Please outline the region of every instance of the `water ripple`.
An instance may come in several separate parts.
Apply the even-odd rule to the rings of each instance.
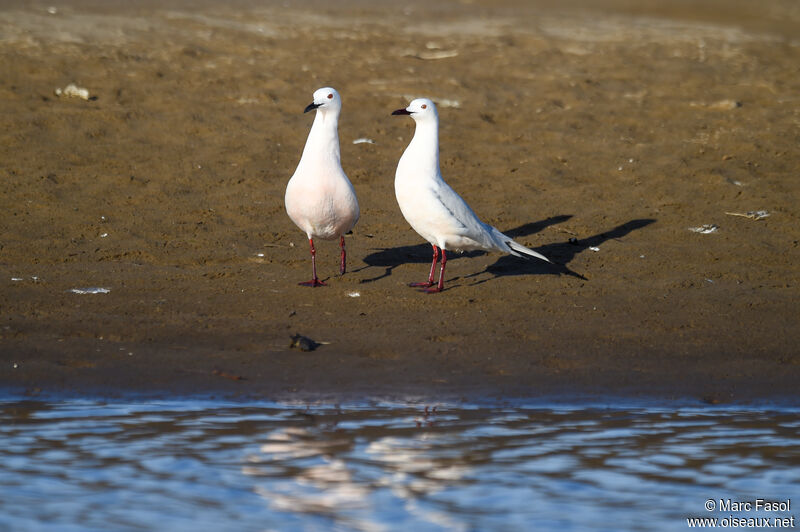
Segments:
[[[707,498],[786,500],[800,484],[800,412],[791,410],[608,408],[439,406],[435,412],[415,405],[304,406],[280,404],[236,404],[186,400],[131,404],[84,401],[0,402],[0,530],[240,530],[488,530],[493,529],[644,530],[685,528],[687,516],[710,516],[702,507]]]

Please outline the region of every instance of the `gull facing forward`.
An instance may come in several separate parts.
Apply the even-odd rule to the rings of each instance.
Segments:
[[[546,257],[516,242],[493,227],[482,222],[463,199],[443,180],[439,164],[438,129],[438,115],[434,102],[425,98],[412,100],[408,107],[394,111],[391,115],[410,115],[416,122],[415,134],[399,161],[395,178],[396,197],[403,216],[416,232],[433,246],[433,260],[428,281],[410,285],[423,287],[430,293],[443,291],[446,259],[446,250],[495,250],[521,257],[533,257],[550,262]],[[434,277],[439,248],[441,248],[441,267],[438,285],[434,286]]]
[[[312,263],[312,280],[298,284],[315,287],[325,285],[316,275],[314,238],[329,240],[339,238],[341,251],[340,273],[344,274],[346,270],[345,234],[352,230],[359,218],[359,207],[354,188],[341,167],[338,133],[338,119],[341,109],[341,98],[335,89],[327,87],[314,91],[313,100],[303,112],[317,111],[299,163],[286,188],[285,205],[287,213],[293,222],[306,233],[309,241]]]

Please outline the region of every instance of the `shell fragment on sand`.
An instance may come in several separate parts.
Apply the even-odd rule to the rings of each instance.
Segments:
[[[58,88],[55,89],[55,94],[60,97],[76,97],[85,100],[89,100],[90,98],[89,90],[85,88],[79,87],[73,83],[69,83],[64,89]]]
[[[770,216],[769,212],[765,210],[761,210],[757,211],[749,211],[745,213],[729,212],[725,212],[726,215],[742,217],[752,219],[756,221],[761,220],[765,218]]]
[[[69,292],[82,295],[91,294],[103,294],[110,293],[110,289],[101,287],[88,287],[84,288],[74,288],[69,290]]]
[[[315,341],[310,338],[303,336],[299,334],[291,335],[291,341],[289,347],[301,350],[307,352],[313,351],[321,344]]]
[[[416,53],[411,52],[405,55],[412,57],[423,60],[437,60],[455,57],[460,53],[456,50],[433,50],[431,51],[427,51]]]
[[[702,234],[708,234],[717,232],[720,228],[715,224],[705,224],[698,227],[690,227],[689,229],[690,231]]]
[[[714,102],[690,102],[690,107],[698,107],[705,108],[711,110],[725,111],[730,110],[736,109],[742,107],[742,103],[736,100],[730,99],[724,99]]]

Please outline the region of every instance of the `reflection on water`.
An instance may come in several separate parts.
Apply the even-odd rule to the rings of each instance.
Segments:
[[[111,530],[416,530],[650,530],[687,528],[686,517],[727,517],[702,508],[708,498],[748,501],[758,498],[784,500],[800,493],[800,412],[796,410],[615,408],[439,406],[434,413],[415,405],[300,406],[269,403],[238,404],[189,400],[132,404],[88,402],[0,402],[0,530],[106,531]]]

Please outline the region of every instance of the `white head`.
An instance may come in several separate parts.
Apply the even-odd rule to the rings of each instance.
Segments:
[[[341,99],[339,93],[334,89],[330,87],[324,87],[315,91],[313,95],[313,102],[305,108],[304,112],[308,112],[315,109],[322,112],[331,111],[338,113],[341,109]]]
[[[426,98],[419,98],[412,101],[406,108],[395,110],[391,115],[409,115],[418,123],[431,121],[438,121],[438,114],[434,102]]]

